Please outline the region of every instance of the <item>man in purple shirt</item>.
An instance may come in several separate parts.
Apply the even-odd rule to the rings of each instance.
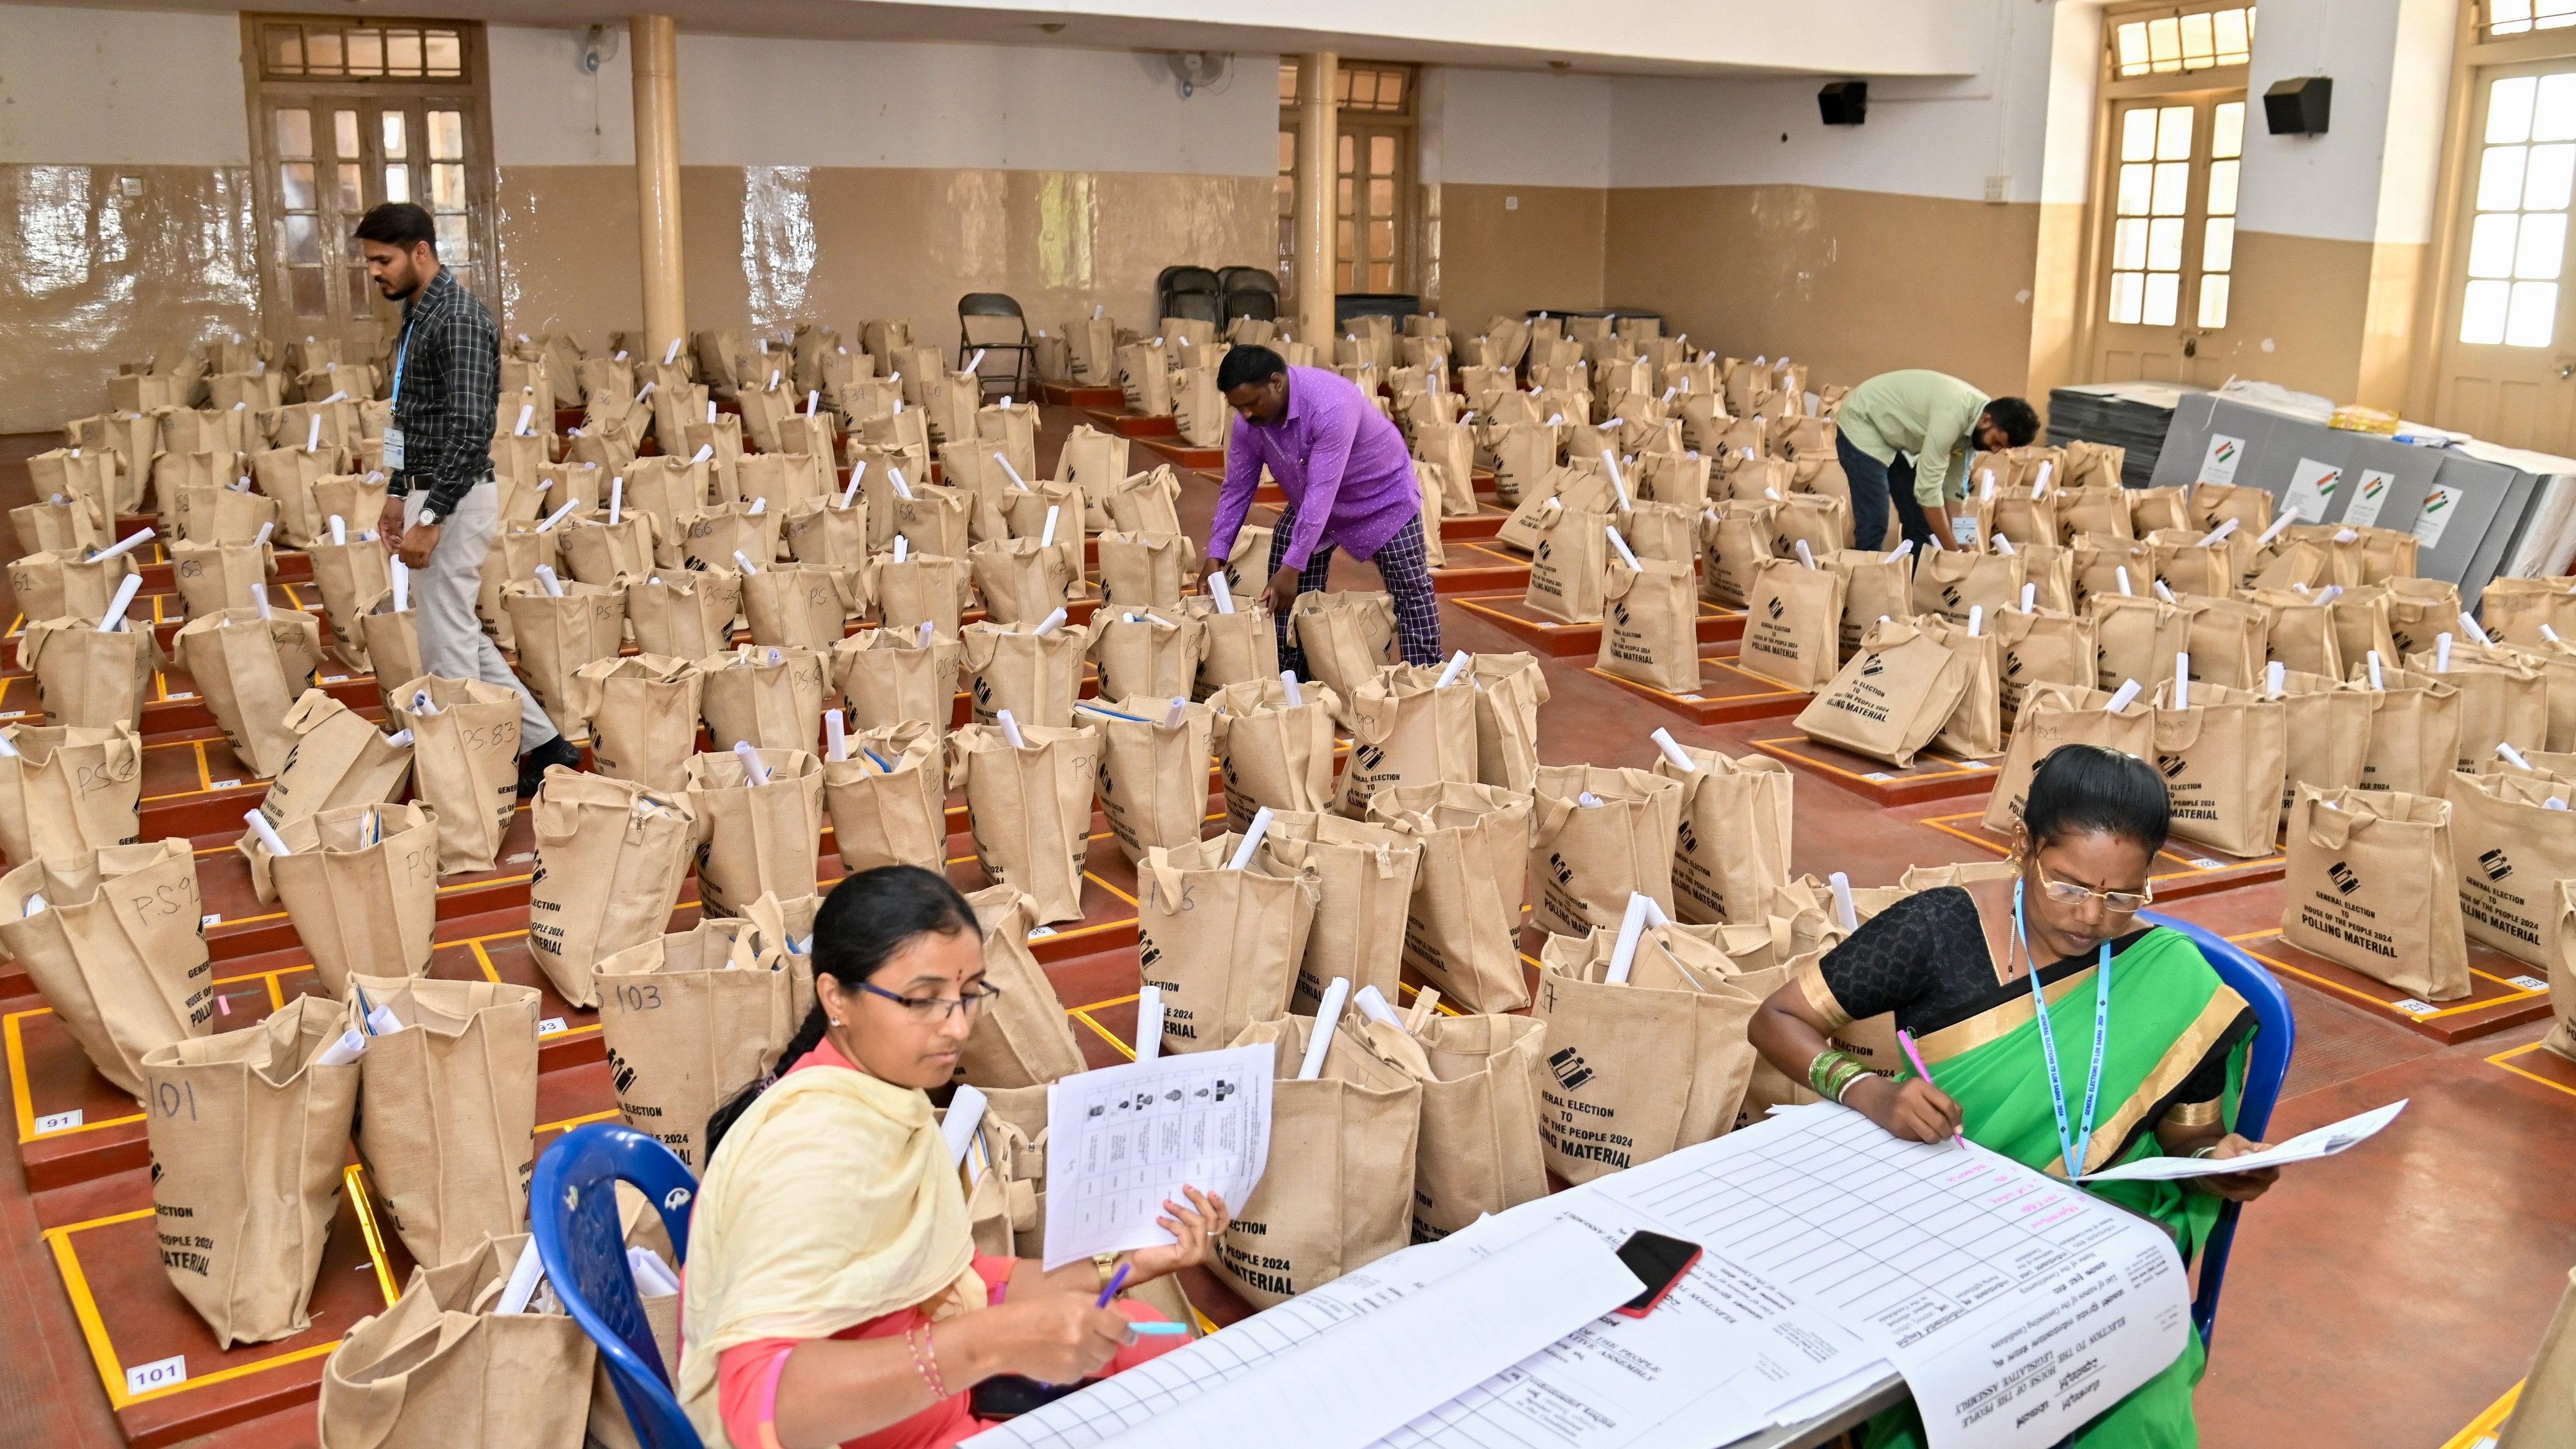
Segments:
[[[1235,412],[1225,479],[1211,531],[1202,582],[1224,568],[1266,465],[1288,500],[1271,540],[1265,596],[1280,631],[1281,663],[1303,677],[1307,671],[1287,622],[1297,593],[1325,591],[1335,547],[1375,563],[1395,606],[1398,640],[1406,664],[1434,664],[1442,657],[1436,595],[1427,564],[1420,485],[1401,434],[1351,382],[1330,370],[1288,366],[1276,352],[1258,345],[1230,348],[1219,367],[1217,382]]]

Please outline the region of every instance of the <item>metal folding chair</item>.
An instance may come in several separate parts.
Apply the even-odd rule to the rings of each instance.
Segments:
[[[958,364],[962,370],[976,351],[1014,355],[1011,371],[1000,379],[1004,394],[1020,400],[1028,399],[1034,374],[1034,345],[1024,313],[1014,297],[998,292],[971,292],[961,297],[958,306],[960,329]],[[974,335],[975,319],[997,319],[991,328],[998,335],[981,339]],[[994,391],[995,377],[979,367],[979,385],[984,392]]]

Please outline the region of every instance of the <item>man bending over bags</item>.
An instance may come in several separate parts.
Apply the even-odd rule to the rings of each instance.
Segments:
[[[1299,592],[1325,593],[1336,546],[1375,563],[1394,604],[1399,647],[1405,664],[1434,665],[1443,659],[1435,588],[1428,569],[1420,487],[1401,433],[1353,383],[1328,369],[1289,366],[1266,346],[1240,346],[1226,352],[1216,379],[1236,413],[1222,490],[1211,527],[1201,583],[1224,570],[1266,466],[1288,498],[1271,540],[1265,596],[1280,634],[1280,662],[1302,678],[1309,676],[1291,625],[1290,608]]]
[[[720,1107],[709,1124],[710,1160],[696,1204],[683,1290],[678,1396],[709,1449],[839,1444],[877,1449],[943,1449],[987,1427],[970,1414],[968,1390],[1004,1373],[1062,1385],[1121,1370],[1189,1341],[1185,1334],[1140,1339],[1132,1325],[1159,1317],[1136,1303],[1094,1306],[1119,1265],[1092,1259],[1047,1274],[1039,1263],[976,1253],[962,1186],[924,1090],[948,1083],[980,1012],[997,991],[985,981],[981,933],[972,907],[944,877],[913,866],[884,866],[844,878],[819,908],[812,947],[817,1006],[781,1056],[785,1071]],[[1161,1222],[1175,1242],[1122,1255],[1130,1287],[1202,1263],[1230,1221],[1227,1204],[1192,1187]]]

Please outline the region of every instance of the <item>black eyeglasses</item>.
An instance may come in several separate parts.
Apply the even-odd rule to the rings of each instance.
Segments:
[[[888,999],[906,1010],[913,1018],[926,1024],[943,1022],[961,1011],[972,1019],[994,998],[1001,994],[1001,988],[988,983],[976,990],[964,992],[957,998],[931,997],[908,997],[864,981],[858,983],[860,991]]]

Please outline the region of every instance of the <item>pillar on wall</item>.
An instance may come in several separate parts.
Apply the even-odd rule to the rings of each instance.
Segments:
[[[644,336],[657,354],[687,335],[680,204],[675,21],[669,16],[639,15],[631,18],[634,146],[637,177]]]
[[[1336,188],[1337,108],[1335,103],[1338,56],[1333,52],[1315,52],[1299,57],[1299,151],[1296,163],[1296,245],[1297,337],[1319,346],[1321,359],[1330,360],[1335,329],[1336,227]]]

